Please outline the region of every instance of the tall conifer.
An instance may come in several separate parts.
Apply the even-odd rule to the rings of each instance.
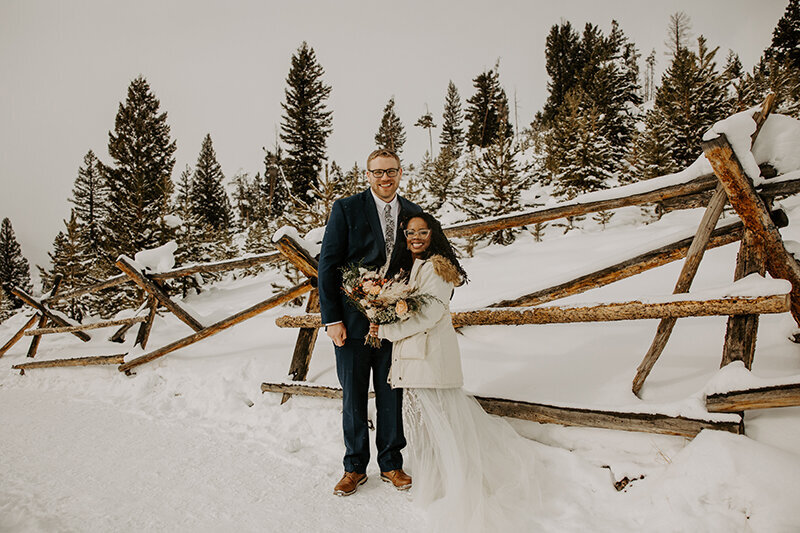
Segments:
[[[11,288],[17,287],[26,291],[31,291],[30,270],[28,262],[22,254],[21,247],[16,238],[10,219],[4,218],[0,226],[0,286],[10,307],[14,309],[21,306],[22,302],[11,294]]]
[[[384,108],[379,128],[374,138],[375,142],[378,147],[390,150],[400,155],[406,140],[406,137],[403,125],[396,113],[394,96],[392,96]]]
[[[471,146],[488,147],[499,137],[509,137],[513,135],[513,130],[509,122],[509,116],[508,99],[499,82],[499,75],[496,67],[478,75],[473,81],[476,90],[474,95],[467,101],[469,105],[466,111],[466,117],[469,124],[467,135],[467,143]]]
[[[152,92],[146,80],[140,76],[130,83],[125,103],[120,103],[116,117],[114,131],[109,133],[109,153],[114,161],[114,166],[103,167],[108,186],[108,210],[104,226],[108,229],[108,254],[114,257],[122,253],[131,255],[143,249],[159,246],[170,239],[172,232],[164,217],[170,212],[170,199],[173,189],[171,175],[175,162],[173,155],[177,144],[171,139],[166,112],[160,112],[160,104]]]
[[[332,112],[327,110],[326,103],[332,89],[322,81],[324,71],[317,61],[314,50],[304,41],[292,57],[290,69],[286,80],[285,101],[281,104],[283,109],[280,138],[287,146],[287,154],[285,172],[293,194],[302,196],[314,185],[326,159],[326,141],[332,130]]]
[[[442,118],[442,130],[440,134],[440,144],[443,149],[449,149],[450,153],[457,159],[461,156],[465,142],[465,135],[463,127],[464,117],[460,96],[458,91],[454,83],[449,81]]]

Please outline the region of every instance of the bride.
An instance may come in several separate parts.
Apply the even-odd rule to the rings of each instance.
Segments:
[[[389,379],[392,388],[404,388],[403,418],[410,449],[410,461],[413,472],[413,499],[428,509],[432,529],[444,531],[530,531],[535,528],[534,510],[539,501],[538,488],[533,478],[533,447],[504,420],[485,413],[476,400],[462,391],[463,379],[457,336],[451,321],[449,303],[455,287],[467,282],[467,276],[437,220],[427,213],[420,213],[401,223],[413,261],[408,284],[434,297],[417,313],[405,321],[386,325],[370,324],[370,334],[393,341],[392,363]]]

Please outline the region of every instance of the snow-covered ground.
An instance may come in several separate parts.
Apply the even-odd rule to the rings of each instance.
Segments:
[[[27,341],[16,344],[0,362],[0,532],[47,531],[425,531],[425,516],[406,495],[379,481],[376,464],[370,465],[370,481],[350,498],[336,498],[331,491],[342,472],[341,412],[337,401],[296,396],[282,406],[279,395],[260,393],[260,383],[285,381],[297,331],[275,327],[275,318],[296,309],[278,308],[136,369],[135,376],[124,376],[113,366],[30,370],[22,377],[10,367],[26,361]],[[541,498],[529,505],[544,532],[653,531],[800,532],[800,407],[746,413],[746,436],[704,430],[695,439],[511,421],[517,431],[531,440]],[[474,394],[561,405],[701,415],[704,394],[751,383],[761,385],[800,380],[800,346],[787,340],[796,328],[789,314],[761,316],[753,372],[734,366],[719,370],[726,319],[722,317],[681,319],[638,399],[630,390],[634,372],[651,342],[658,321],[463,328],[460,336],[466,388]],[[673,212],[654,222],[638,208],[618,209],[605,231],[588,219],[566,235],[551,222],[541,243],[523,233],[511,247],[484,247],[463,261],[472,283],[456,291],[452,309],[469,309],[531,292],[693,234],[704,210]],[[202,324],[210,324],[269,297],[278,273],[266,272],[257,277],[229,278],[181,302]],[[671,293],[682,264],[678,262],[557,302],[566,303],[654,299]],[[96,330],[87,344],[68,334],[44,336],[37,360],[129,352],[129,359],[143,352],[132,349],[133,333],[123,346],[107,341],[110,331]],[[758,139],[777,150],[757,161],[771,160],[783,174],[799,169],[798,124],[771,118]],[[693,293],[714,294],[731,285],[738,244],[707,251],[693,285]],[[312,356],[308,382],[337,386],[332,344],[322,335]],[[192,333],[187,326],[169,314],[156,318],[148,348],[154,349]],[[781,231],[786,241],[800,241],[800,197],[782,201],[791,223]],[[4,342],[28,320],[21,312],[0,325],[0,342]],[[618,493],[614,481],[633,480]]]
[[[370,481],[353,497],[336,498],[331,489],[341,474],[340,410],[337,401],[296,396],[283,406],[278,395],[260,393],[260,383],[284,381],[297,332],[275,327],[274,318],[296,310],[274,309],[197,344],[138,368],[134,376],[121,375],[114,366],[32,370],[22,377],[11,366],[25,361],[27,342],[19,342],[0,362],[0,531],[374,531],[424,531],[425,515],[405,496],[379,481],[375,464],[369,469]],[[800,409],[788,408],[746,414],[746,437],[707,431],[695,439],[511,421],[519,432],[535,441],[542,501],[537,506],[543,531],[795,531],[800,529],[800,455]],[[503,327],[465,327],[461,340],[467,389],[476,394],[566,405],[680,412],[696,408],[709,381],[718,389],[730,380],[719,370],[725,318],[681,319],[638,400],[630,391],[631,379],[652,338],[657,321]],[[621,258],[694,230],[703,210],[676,212],[645,226],[638,208],[620,210],[604,232],[592,224],[564,235],[553,226],[542,243],[523,234],[513,246],[483,248],[464,262],[473,282],[456,292],[453,309],[474,307],[541,288],[597,264]],[[795,326],[788,314],[762,316],[753,374],[768,381],[800,374],[800,347],[786,340]],[[207,324],[268,297],[274,272],[252,278],[229,279],[183,302]],[[671,293],[681,265],[677,262],[563,301],[621,301]],[[37,359],[113,354],[130,350],[134,334],[122,346],[105,340],[111,332],[98,329],[87,344],[68,334],[44,336]],[[700,291],[731,284],[737,244],[708,251],[692,288]],[[321,336],[311,362],[309,382],[337,386],[331,343]],[[149,345],[151,349],[192,333],[171,314],[156,319]],[[5,341],[27,318],[20,314],[0,325],[0,340]],[[791,220],[800,221],[800,199],[784,201]],[[800,240],[799,221],[782,230],[786,239]],[[624,477],[635,480],[619,493],[612,484]]]

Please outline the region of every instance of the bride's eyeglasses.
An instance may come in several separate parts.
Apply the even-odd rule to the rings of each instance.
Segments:
[[[416,236],[423,238],[427,238],[431,233],[431,229],[425,229],[414,231],[416,230],[409,230],[407,229],[403,231],[404,235],[408,238],[412,238]]]

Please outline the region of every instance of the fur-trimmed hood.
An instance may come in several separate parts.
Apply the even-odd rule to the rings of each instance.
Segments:
[[[460,286],[463,282],[463,281],[459,272],[455,265],[448,259],[441,255],[433,255],[427,259],[433,264],[435,272],[446,282],[451,283],[455,286]]]

